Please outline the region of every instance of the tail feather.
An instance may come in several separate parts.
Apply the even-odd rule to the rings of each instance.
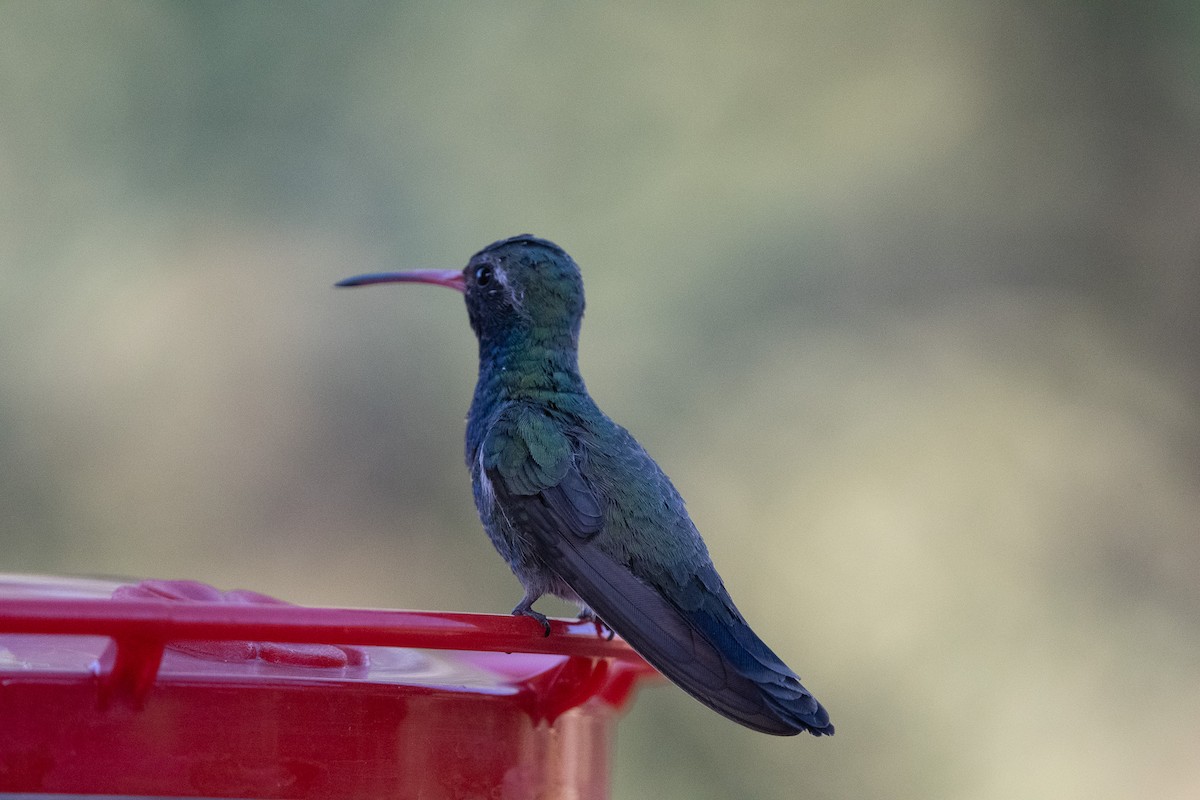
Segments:
[[[804,730],[814,735],[831,735],[834,731],[827,712],[800,683],[796,675],[761,641],[735,611],[735,618],[723,623],[706,611],[685,613],[594,545],[563,538],[554,567],[587,604],[653,666],[702,703],[725,716],[755,730],[776,735],[794,735]]]
[[[827,711],[801,683],[798,676],[758,637],[728,600],[726,596],[709,596],[707,606],[718,602],[726,612],[724,621],[704,609],[687,615],[698,630],[715,646],[737,673],[755,685],[774,716],[800,730],[806,730],[815,735],[831,735],[835,732]]]

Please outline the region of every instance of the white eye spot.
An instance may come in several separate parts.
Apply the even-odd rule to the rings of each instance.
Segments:
[[[518,286],[510,284],[506,271],[500,267],[496,267],[491,274],[491,279],[502,288],[510,306],[521,316],[525,316],[525,311],[523,307],[523,293]],[[489,296],[495,295],[499,290],[494,288],[488,291]]]

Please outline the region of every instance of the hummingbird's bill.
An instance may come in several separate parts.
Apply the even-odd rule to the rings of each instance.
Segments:
[[[345,279],[335,283],[336,287],[353,287],[384,283],[401,283],[406,282],[425,283],[443,286],[465,293],[466,287],[466,280],[462,271],[450,270],[423,269],[407,271],[365,274]]]

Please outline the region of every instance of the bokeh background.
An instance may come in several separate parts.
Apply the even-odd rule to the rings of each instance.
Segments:
[[[622,725],[614,784],[617,798],[1193,798],[1200,795],[1200,155],[1200,4],[1176,0],[1035,2],[557,3],[28,2],[0,5],[0,570],[192,578],[310,603],[506,612],[521,592],[478,528],[461,459],[462,425],[474,379],[475,347],[459,297],[427,286],[335,292],[330,284],[352,273],[404,267],[456,267],[489,241],[526,231],[557,240],[581,263],[590,295],[580,363],[599,404],[634,432],[674,478],[742,610],[830,708],[839,732],[832,740],[773,739],[736,728],[667,686],[644,691]]]

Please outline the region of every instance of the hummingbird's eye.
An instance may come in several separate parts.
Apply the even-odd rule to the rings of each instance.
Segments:
[[[493,269],[489,266],[480,266],[475,272],[475,281],[478,286],[485,286],[491,282],[493,275]]]

